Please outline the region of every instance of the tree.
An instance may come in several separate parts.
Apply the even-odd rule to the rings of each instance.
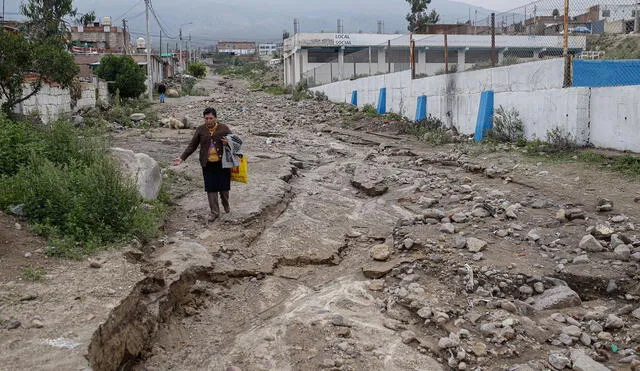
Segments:
[[[207,70],[206,66],[203,63],[199,62],[190,62],[187,68],[188,73],[193,76],[197,78],[203,78],[206,76]]]
[[[21,10],[26,19],[24,30],[27,34],[17,34],[6,32],[0,33],[0,95],[6,99],[1,108],[5,113],[10,114],[14,106],[28,99],[40,91],[44,82],[57,83],[66,88],[70,86],[79,70],[71,55],[67,52],[65,42],[66,30],[63,18],[76,13],[70,0],[30,0],[25,4],[21,5]],[[30,91],[24,95],[24,86],[27,81],[30,86]]]
[[[25,25],[29,36],[41,39],[53,37],[63,40],[68,35],[66,18],[73,17],[77,14],[77,10],[73,6],[73,0],[30,0],[26,3],[23,3],[20,7],[21,13],[27,18]]]
[[[145,83],[146,77],[146,71],[137,64],[131,56],[126,55],[122,56],[110,54],[105,56],[101,59],[100,64],[95,71],[97,76],[109,82],[108,87],[110,93],[115,94],[117,90],[122,98],[136,98],[146,91]]]
[[[75,23],[78,25],[86,26],[95,22],[96,18],[95,11],[90,11],[92,12],[86,13],[75,19]]]
[[[557,9],[553,9],[552,14],[553,17],[558,17],[560,14],[559,10],[556,8]]]
[[[406,19],[409,23],[408,30],[415,33],[426,32],[428,26],[439,22],[439,15],[434,9],[429,13],[427,12],[428,6],[431,2],[431,0],[406,0],[411,6],[411,11],[407,14]]]

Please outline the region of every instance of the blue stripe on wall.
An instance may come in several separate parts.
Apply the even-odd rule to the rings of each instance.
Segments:
[[[640,85],[640,60],[598,60],[594,61],[582,60],[575,60],[573,63],[573,87],[598,87],[615,86]]]

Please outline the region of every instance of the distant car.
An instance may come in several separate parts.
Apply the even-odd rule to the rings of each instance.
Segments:
[[[583,26],[577,27],[576,27],[569,31],[572,33],[590,34],[591,32],[591,30],[589,28]]]

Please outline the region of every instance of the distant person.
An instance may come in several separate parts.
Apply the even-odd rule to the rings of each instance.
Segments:
[[[165,82],[161,82],[158,87],[158,91],[159,95],[160,103],[164,103],[165,101],[165,94],[167,90],[167,86],[163,83]]]
[[[211,222],[216,220],[220,214],[220,210],[218,202],[218,194],[220,194],[222,205],[226,213],[230,213],[229,196],[231,177],[231,169],[222,167],[223,147],[228,144],[227,135],[231,134],[231,130],[227,125],[219,123],[217,119],[217,114],[214,108],[210,107],[203,110],[204,124],[198,127],[189,145],[180,157],[175,159],[173,163],[176,166],[182,164],[200,145],[199,160],[202,167],[205,190],[207,194],[211,213],[209,220]]]

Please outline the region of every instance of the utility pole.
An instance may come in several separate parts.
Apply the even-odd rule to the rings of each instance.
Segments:
[[[179,54],[179,65],[180,69],[183,69],[182,54],[182,39],[183,41],[182,35],[182,31],[180,27],[179,32]]]
[[[147,70],[148,96],[150,101],[153,101],[153,97],[152,90],[153,89],[152,82],[152,77],[151,72],[152,74],[151,61],[151,45],[149,19],[149,14],[150,0],[145,0],[146,7],[145,11],[146,13],[146,35],[147,41],[146,39],[147,59]]]
[[[159,56],[162,57],[162,30],[160,30],[160,34],[159,35],[160,39],[159,44]]]
[[[189,33],[188,46],[188,55],[189,57],[188,60],[190,64],[192,62],[192,58],[191,39],[191,33]]]
[[[123,28],[123,51],[124,55],[127,55],[127,40],[126,23],[126,19],[124,19],[122,20]]]

